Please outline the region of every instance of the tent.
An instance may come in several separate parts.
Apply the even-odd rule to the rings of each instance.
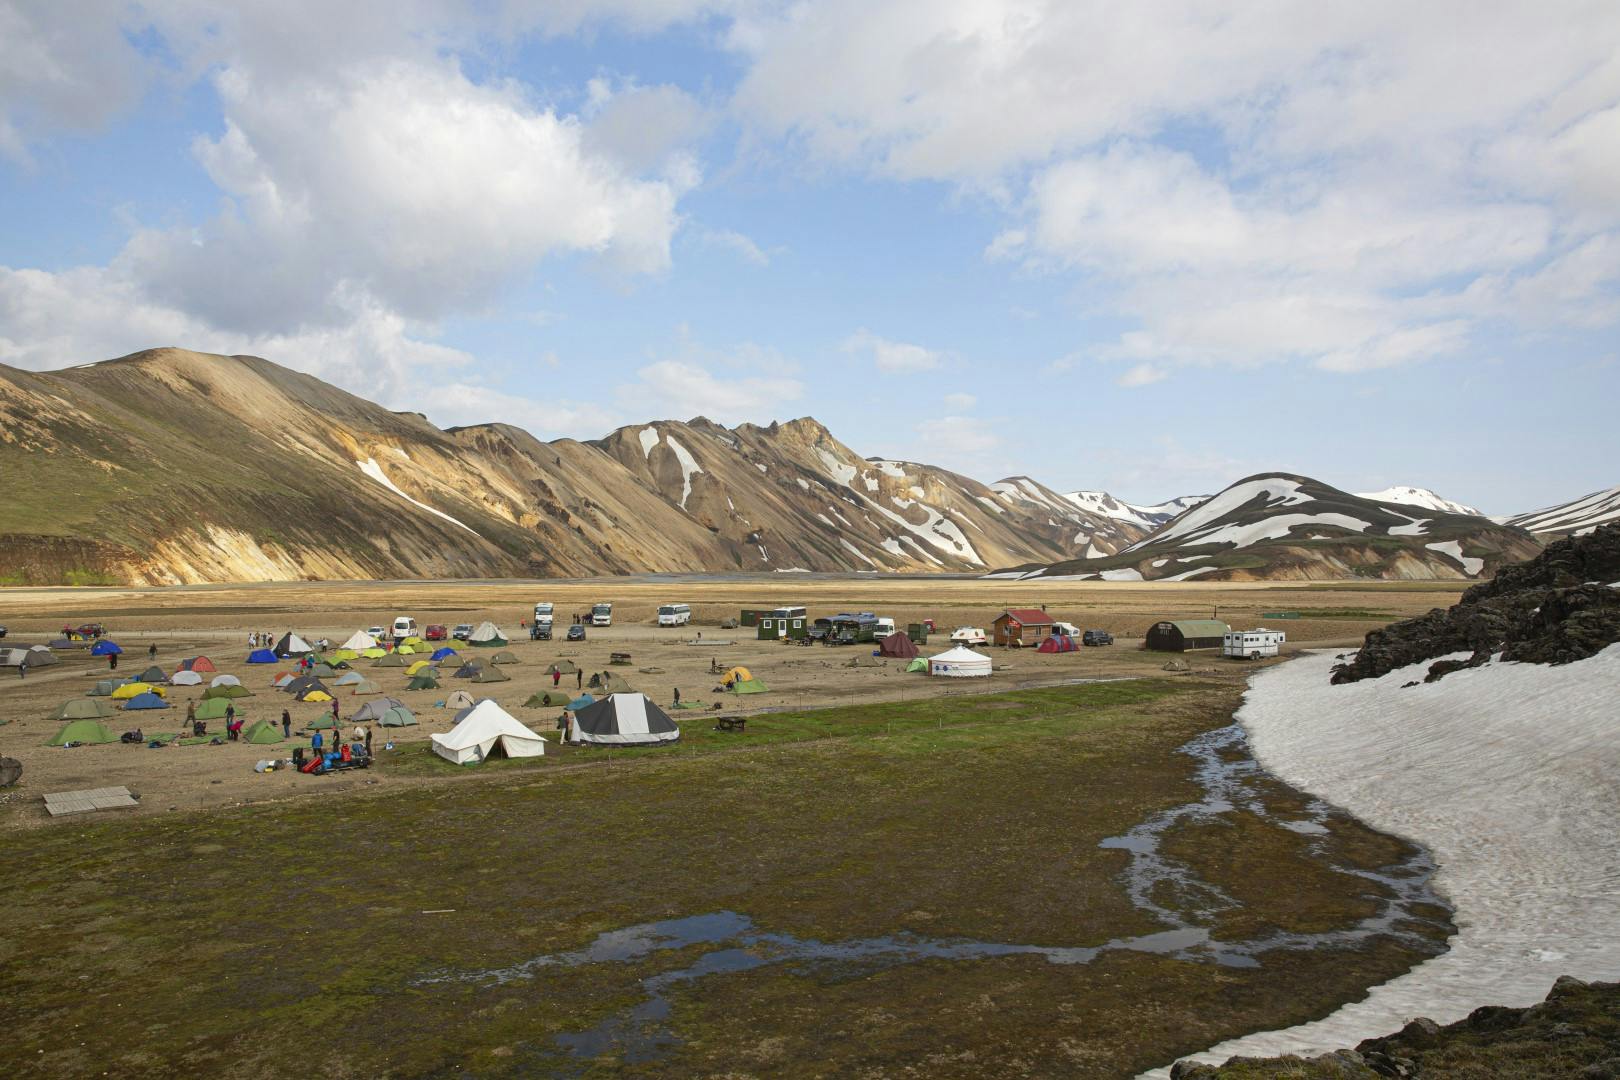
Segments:
[[[296,680],[297,676],[287,672],[282,672],[273,677],[271,681],[272,688],[283,689]]]
[[[352,685],[351,695],[356,696],[363,696],[376,695],[381,693],[381,689],[378,684],[370,680],[363,680]]]
[[[884,657],[909,659],[916,658],[918,654],[917,646],[905,632],[896,632],[883,639],[878,650],[879,654]]]
[[[309,643],[295,633],[289,631],[276,643],[273,650],[276,655],[282,657],[294,657],[306,655],[313,651]]]
[[[169,680],[170,684],[174,686],[191,686],[200,685],[202,681],[202,675],[194,671],[182,670],[174,673]]]
[[[205,699],[197,704],[193,714],[197,720],[209,720],[220,719],[226,716],[227,709],[235,707],[229,698],[219,697],[210,699]]]
[[[425,672],[412,678],[405,689],[413,691],[439,688],[439,684],[432,674]]]
[[[111,697],[116,700],[127,700],[147,692],[152,692],[155,688],[150,684],[139,681],[132,681],[121,684],[111,692]],[[160,695],[162,691],[157,691]]]
[[[333,699],[329,693],[323,689],[309,689],[302,692],[297,696],[297,700],[304,702],[318,702],[323,703],[332,701]]]
[[[432,661],[424,659],[411,663],[406,669],[406,674],[413,677],[423,669],[432,667]]]
[[[468,644],[477,647],[498,647],[508,645],[508,640],[496,625],[489,621],[485,621],[475,629],[468,640]]]
[[[598,699],[589,693],[585,693],[567,703],[566,707],[570,711],[575,712],[592,704]]]
[[[566,707],[571,699],[573,692],[560,690],[548,690],[534,693],[524,703],[525,707],[541,708],[546,707]]]
[[[242,733],[241,737],[244,742],[255,744],[268,744],[281,742],[283,738],[279,727],[266,720],[261,719],[248,726]]]
[[[520,664],[521,660],[513,653],[509,651],[503,651],[493,655],[489,663],[499,665],[504,664],[509,665]]]
[[[405,703],[398,699],[391,696],[384,696],[368,702],[355,712],[352,718],[354,722],[359,723],[379,720],[390,708],[406,708]]]
[[[1062,653],[1076,651],[1077,647],[1073,637],[1068,635],[1053,633],[1040,643],[1036,650],[1040,653]]]
[[[444,708],[459,709],[468,708],[475,704],[473,697],[467,692],[463,690],[457,690],[452,692],[442,704]]]
[[[58,662],[56,657],[48,651],[36,646],[31,649],[18,648],[0,649],[0,667],[13,668],[20,666],[30,668],[50,665]]]
[[[215,664],[205,655],[182,660],[179,666],[180,670],[202,673],[211,673],[217,671]]]
[[[360,650],[359,655],[364,658],[371,659],[378,659],[384,657],[389,654],[385,650],[379,647],[373,647]]]
[[[558,674],[562,675],[573,674],[580,670],[576,664],[570,660],[559,660],[552,663],[547,669],[546,674]]]
[[[429,645],[424,639],[419,636],[412,635],[405,638],[399,643],[401,647],[407,648],[413,650],[420,651]]]
[[[352,649],[342,648],[332,652],[329,656],[329,662],[338,665],[346,665],[348,661],[354,660],[359,658],[359,652]]]
[[[633,688],[623,677],[613,673],[596,673],[587,682],[587,687],[604,695],[619,693],[634,693]]]
[[[367,681],[364,676],[357,672],[349,672],[335,679],[334,686],[347,686],[356,685]]]
[[[728,687],[734,682],[740,680],[751,680],[753,677],[749,669],[742,666],[737,666],[728,670],[721,678],[721,684]]]
[[[415,726],[417,721],[413,713],[407,708],[403,706],[396,706],[385,711],[376,721],[379,726],[390,727]]]
[[[511,681],[511,677],[498,667],[490,666],[479,673],[471,680],[475,683],[491,683],[507,681]]]
[[[413,655],[418,651],[417,648],[408,644],[402,643],[395,648],[395,653],[399,655]]]
[[[931,675],[954,677],[989,677],[992,672],[992,662],[990,657],[963,646],[959,646],[929,658],[929,671]]]
[[[409,662],[404,655],[396,652],[385,655],[375,661],[373,666],[380,668],[404,668],[408,666]]]
[[[53,654],[48,646],[42,645],[33,645],[27,651],[27,666],[32,667],[50,666],[59,662],[58,658]]]
[[[116,715],[114,710],[108,703],[92,698],[69,699],[56,708],[47,718],[51,720],[66,721],[107,718]]]
[[[326,690],[325,686],[320,680],[310,676],[302,676],[291,680],[282,687],[283,691],[296,696],[312,689]]]
[[[252,651],[247,657],[245,662],[251,664],[272,664],[277,662],[278,657],[272,650],[260,648]]]
[[[217,676],[210,681],[210,688],[225,686],[240,686],[241,682],[239,678],[233,675],[225,674],[217,675]]]
[[[246,688],[240,685],[228,685],[224,685],[211,687],[203,692],[203,699],[235,699],[254,695]]]
[[[168,676],[158,665],[152,665],[146,669],[137,677],[139,681],[155,684],[164,683],[168,681]]]
[[[680,728],[663,710],[640,693],[616,693],[577,710],[571,729],[583,743],[619,745],[641,745],[671,742],[680,739]]]
[[[158,693],[149,691],[135,696],[127,700],[124,705],[125,710],[137,710],[166,709],[171,707]]]
[[[498,751],[511,758],[544,756],[545,740],[513,717],[494,701],[486,699],[460,714],[455,725],[447,734],[432,734],[431,739],[435,753],[456,764],[478,764]]]
[[[112,695],[120,686],[125,685],[126,680],[107,679],[98,681],[92,689],[87,692],[88,696],[98,697]]]
[[[337,729],[340,725],[340,721],[328,712],[321,714],[304,725],[307,730],[330,730]]]
[[[54,738],[46,744],[50,746],[63,746],[70,742],[86,744],[101,744],[119,742],[119,737],[112,734],[99,720],[83,719],[70,722],[63,726]]]
[[[103,639],[96,642],[91,649],[91,656],[121,655],[123,651],[120,646],[108,639]]]
[[[357,652],[377,647],[378,643],[374,637],[364,630],[357,630],[340,648]]]
[[[455,649],[449,646],[445,646],[438,649],[431,654],[431,659],[435,662],[454,657],[458,655]]]
[[[905,671],[909,673],[916,672],[922,672],[926,673],[928,670],[928,662],[923,659],[920,658],[911,660],[906,666]]]
[[[768,688],[760,679],[735,680],[729,687],[730,692],[741,695],[767,692]]]
[[[336,676],[336,670],[330,665],[323,663],[317,663],[310,666],[307,670],[307,675],[322,678],[330,678]]]
[[[483,670],[484,666],[481,661],[469,661],[457,669],[452,675],[457,678],[471,678],[475,677]]]

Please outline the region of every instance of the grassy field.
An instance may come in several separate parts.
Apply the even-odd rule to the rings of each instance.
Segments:
[[[1124,890],[1129,853],[1097,846],[1156,813],[1200,796],[1182,744],[1229,721],[1239,685],[1185,677],[1060,687],[934,702],[886,703],[752,718],[745,741],[690,725],[685,747],[491,769],[467,783],[412,783],[374,795],[78,823],[6,834],[6,933],[0,941],[0,997],[8,1006],[0,1069],[6,1076],[532,1076],[536,1075],[919,1076],[1124,1076],[1237,1034],[1318,1016],[1433,952],[1446,927],[1335,949],[1266,953],[1252,969],[1128,948],[1104,952],[1089,964],[1056,964],[1041,956],[779,959],[786,942],[919,941],[1086,948],[1165,929]],[[1242,901],[1211,928],[1218,937],[1349,926],[1365,915],[1378,887],[1325,866],[1382,866],[1403,856],[1402,846],[1341,818],[1310,843],[1250,806],[1165,836],[1190,872]],[[751,921],[754,937],[726,949],[698,941],[568,960],[602,935],[651,922],[730,913]],[[1280,784],[1261,785],[1256,800],[1286,817],[1304,800]],[[418,745],[383,766],[409,775],[431,764]],[[569,1054],[565,1040],[592,1031],[621,1034]],[[511,981],[478,973],[551,957]],[[625,1026],[640,1008],[652,1034]]]

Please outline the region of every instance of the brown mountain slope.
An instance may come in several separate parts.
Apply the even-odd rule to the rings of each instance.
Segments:
[[[812,419],[729,430],[703,419],[622,428],[599,442],[543,441],[503,424],[440,430],[416,414],[397,413],[260,358],[159,349],[80,368],[38,374],[0,367],[0,474],[7,478],[7,497],[0,505],[0,583],[147,583],[436,576],[570,576],[644,571],[815,570],[982,570],[990,566],[1071,558],[1085,550],[1073,537],[1097,532],[1100,522],[998,499],[989,487],[942,470],[906,463],[864,461]]]

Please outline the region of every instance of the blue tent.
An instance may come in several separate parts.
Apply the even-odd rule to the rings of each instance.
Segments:
[[[449,657],[454,657],[458,656],[457,651],[453,648],[446,646],[438,649],[432,653],[431,658],[434,661],[439,661]]]
[[[590,694],[586,693],[568,703],[566,707],[569,711],[576,711],[590,705],[595,703],[596,699]]]
[[[125,704],[125,710],[136,710],[165,709],[171,707],[164,699],[155,693],[148,691],[129,699]]]
[[[114,642],[110,640],[104,639],[95,643],[91,650],[91,655],[98,656],[103,656],[113,654],[122,654],[123,650]]]
[[[252,664],[272,664],[277,662],[277,657],[274,652],[269,649],[260,648],[253,651],[247,657],[246,662]]]

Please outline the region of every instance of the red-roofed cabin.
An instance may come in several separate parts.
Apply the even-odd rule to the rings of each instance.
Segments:
[[[1008,609],[993,621],[992,642],[997,645],[1020,647],[1029,646],[1039,646],[1052,632],[1054,621],[1045,611],[1038,609]]]

